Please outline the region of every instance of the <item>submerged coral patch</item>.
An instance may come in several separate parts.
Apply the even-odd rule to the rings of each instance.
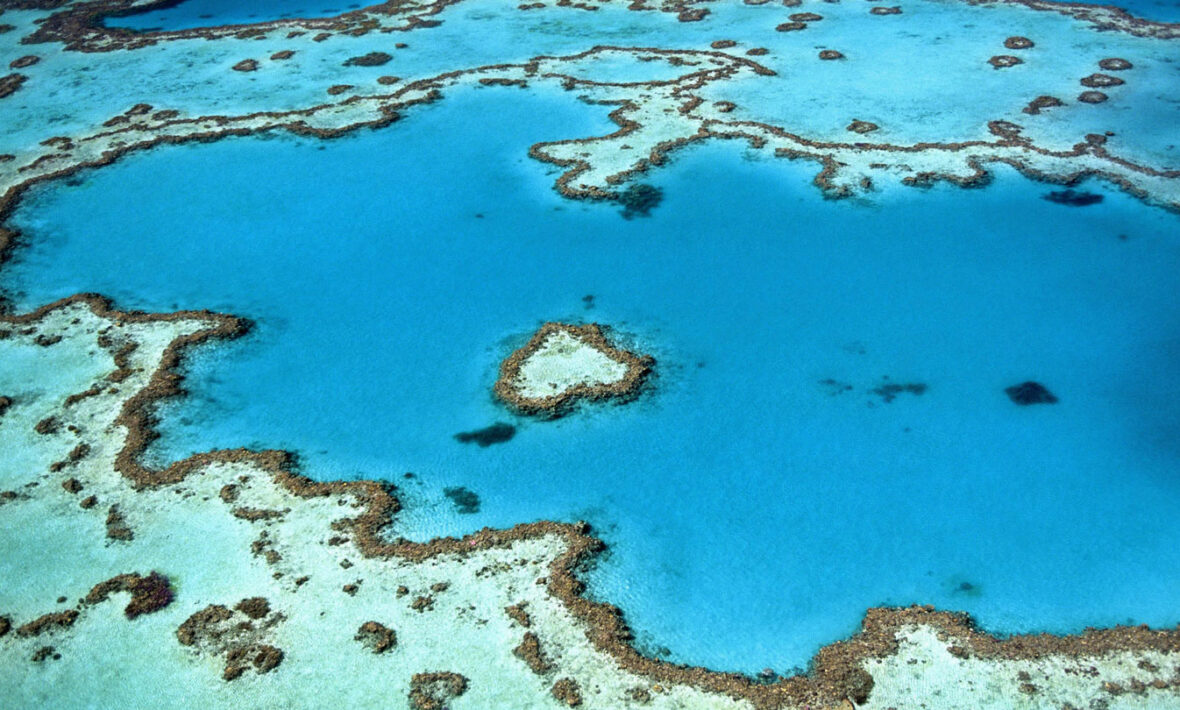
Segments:
[[[1082,207],[1094,205],[1102,202],[1104,198],[1101,194],[1070,189],[1059,191],[1053,191],[1048,193],[1043,197],[1048,201],[1063,205],[1077,207]]]
[[[462,486],[444,488],[444,494],[453,504],[457,512],[461,514],[474,514],[479,512],[481,503],[480,498],[474,491]]]
[[[659,205],[663,198],[662,190],[652,185],[641,183],[634,183],[618,195],[617,199],[619,203],[623,205],[623,217],[628,219],[647,216]]]
[[[1005,392],[1012,401],[1019,405],[1046,404],[1053,404],[1058,402],[1058,398],[1043,385],[1034,381],[1028,381],[1006,388]]]
[[[461,443],[475,443],[481,447],[486,447],[511,440],[516,435],[516,429],[513,425],[502,422],[497,422],[484,428],[455,434],[454,439]]]

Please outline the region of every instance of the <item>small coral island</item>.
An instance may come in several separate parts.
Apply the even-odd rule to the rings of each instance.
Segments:
[[[526,345],[512,353],[501,365],[499,377],[494,386],[496,396],[522,413],[555,417],[565,414],[574,403],[581,399],[629,398],[637,393],[654,364],[654,358],[616,348],[610,344],[598,324],[572,325],[548,321],[537,331]]]

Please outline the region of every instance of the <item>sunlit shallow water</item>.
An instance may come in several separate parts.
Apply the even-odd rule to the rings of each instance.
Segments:
[[[30,243],[0,275],[2,285],[25,308],[80,291],[106,292],[125,308],[209,308],[250,317],[258,328],[242,341],[204,349],[192,359],[188,398],[164,408],[157,461],[237,445],[292,448],[315,479],[373,477],[394,480],[409,505],[398,531],[416,540],[539,519],[590,520],[611,550],[590,574],[593,594],[623,606],[646,651],[682,661],[741,670],[802,666],[818,647],[852,633],[867,606],[919,602],[973,612],[991,631],[1064,631],[1125,622],[1174,625],[1180,593],[1178,438],[1180,431],[1180,327],[1177,217],[1095,184],[1101,204],[1071,208],[1042,199],[1050,189],[1006,171],[982,190],[886,188],[867,201],[825,201],[810,182],[817,166],[746,156],[732,142],[689,149],[649,178],[666,196],[650,217],[624,220],[615,205],[565,201],[550,188],[558,172],[526,157],[530,142],[613,131],[602,107],[584,106],[567,93],[485,89],[456,93],[389,128],[326,142],[260,137],[153,150],[32,192],[13,218]],[[658,358],[652,390],[626,407],[595,406],[556,422],[521,421],[490,396],[498,362],[546,319],[610,323],[623,343]],[[1055,405],[1017,407],[1003,389],[1030,378],[1045,383],[1061,400]],[[484,448],[453,437],[498,421],[518,427],[513,439]],[[478,512],[463,512],[443,490],[462,486],[479,495]],[[926,385],[922,394],[873,392],[889,383]]]

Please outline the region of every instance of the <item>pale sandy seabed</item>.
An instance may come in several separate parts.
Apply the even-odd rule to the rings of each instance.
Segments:
[[[599,350],[563,331],[550,335],[541,348],[525,361],[514,384],[524,397],[542,397],[555,394],[580,384],[612,384],[621,380],[627,372],[626,365],[610,358]]]

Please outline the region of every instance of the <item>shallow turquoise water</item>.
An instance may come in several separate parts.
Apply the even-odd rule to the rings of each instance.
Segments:
[[[201,351],[188,381],[193,397],[165,408],[160,458],[243,444],[296,449],[313,478],[378,477],[395,480],[410,504],[400,532],[418,539],[543,518],[588,519],[612,548],[591,575],[593,593],[623,606],[646,650],[721,668],[786,670],[855,629],[867,606],[919,602],[973,612],[989,630],[1071,630],[1131,621],[1170,626],[1180,620],[1179,518],[1180,326],[1177,217],[1096,185],[1105,201],[1082,209],[1042,200],[1049,189],[1006,172],[985,190],[889,188],[867,201],[826,202],[810,183],[815,165],[746,157],[731,143],[694,148],[650,176],[667,194],[650,218],[623,220],[614,205],[567,202],[550,189],[556,171],[525,156],[532,141],[612,131],[603,108],[583,106],[569,94],[482,89],[457,93],[384,130],[326,142],[255,138],[159,149],[33,192],[14,217],[33,244],[0,274],[0,282],[24,308],[83,290],[111,294],[122,306],[148,309],[211,308],[254,318],[259,328],[242,341]],[[593,407],[558,422],[521,421],[503,410],[489,395],[498,362],[546,319],[602,321],[659,362],[653,392],[625,407]],[[1042,381],[1062,399],[1058,405],[1017,408],[1002,389],[1027,379]],[[513,440],[484,449],[452,437],[498,421],[519,426]],[[480,513],[461,515],[442,492],[465,485],[482,498]],[[870,391],[888,382],[926,384],[926,393],[886,400]]]

